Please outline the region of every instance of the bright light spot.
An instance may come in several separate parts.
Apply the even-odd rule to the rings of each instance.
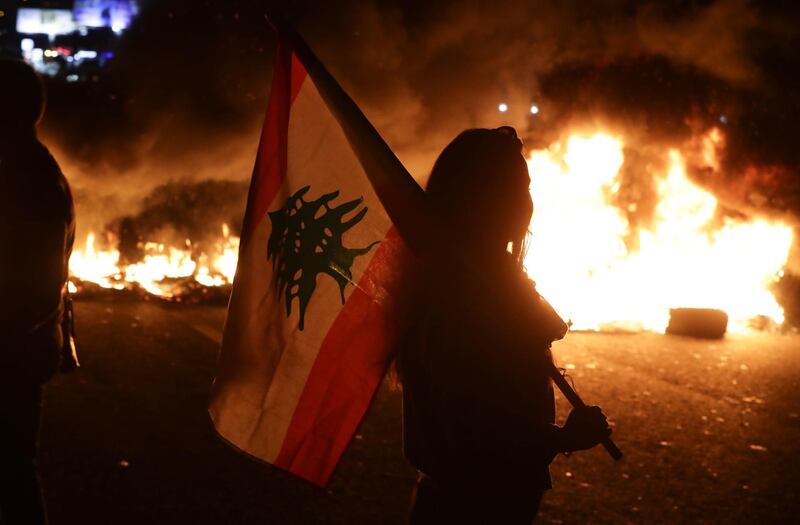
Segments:
[[[34,49],[34,42],[31,38],[25,38],[21,40],[21,50],[24,51],[28,52]]]
[[[726,124],[728,123],[728,119],[726,115],[721,115],[719,118],[720,123],[722,124]]]
[[[5,16],[5,12],[1,10],[0,11],[0,17],[4,17]]]
[[[96,59],[98,55],[96,51],[90,50],[78,50],[74,55],[75,60],[80,61],[86,59]]]
[[[534,115],[538,114],[539,113],[539,109],[538,105],[534,104],[530,107],[530,113]]]
[[[70,74],[66,76],[66,81],[69,82],[76,82],[79,80],[79,76],[76,74]]]
[[[502,114],[503,113],[507,112],[508,109],[508,105],[505,103],[500,103],[498,106],[498,112],[499,110]]]

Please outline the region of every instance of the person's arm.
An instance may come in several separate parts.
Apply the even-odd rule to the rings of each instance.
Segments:
[[[64,187],[59,184],[53,184],[53,187],[43,188],[38,221],[31,228],[28,255],[28,271],[34,280],[31,284],[32,289],[39,298],[39,304],[52,310],[61,308],[62,291],[67,281],[69,272],[68,263],[74,231],[74,225],[71,215],[71,201]]]

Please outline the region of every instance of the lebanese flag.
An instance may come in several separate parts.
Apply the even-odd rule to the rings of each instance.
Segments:
[[[363,417],[385,373],[397,327],[388,287],[400,256],[401,244],[350,142],[299,59],[282,39],[278,46],[270,98],[250,188],[237,267],[209,411],[218,433],[237,449],[324,487]]]

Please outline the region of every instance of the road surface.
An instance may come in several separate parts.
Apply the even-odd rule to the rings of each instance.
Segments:
[[[244,457],[217,439],[205,411],[224,317],[222,307],[168,305],[154,301],[77,301],[76,312],[82,371],[55,379],[47,389],[41,444],[42,473],[52,524],[137,523],[245,524],[256,523],[403,523],[415,474],[401,458],[400,394],[384,384],[328,489],[319,489],[278,470]],[[627,456],[621,463],[612,462],[601,449],[556,459],[552,468],[555,488],[545,496],[539,523],[798,523],[800,517],[800,335],[733,336],[712,342],[652,334],[570,334],[553,348],[559,364],[566,368],[587,402],[600,404],[615,424],[614,438]],[[560,417],[567,413],[564,401],[559,399]]]

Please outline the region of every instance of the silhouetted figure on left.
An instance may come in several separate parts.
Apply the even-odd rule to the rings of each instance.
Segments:
[[[63,293],[68,274],[68,261],[74,238],[74,209],[69,187],[56,161],[36,137],[36,126],[43,114],[45,103],[44,85],[38,76],[25,62],[0,58],[0,522],[9,525],[46,523],[46,517],[38,476],[36,461],[43,386],[58,370],[63,341],[61,328],[64,306]]]

